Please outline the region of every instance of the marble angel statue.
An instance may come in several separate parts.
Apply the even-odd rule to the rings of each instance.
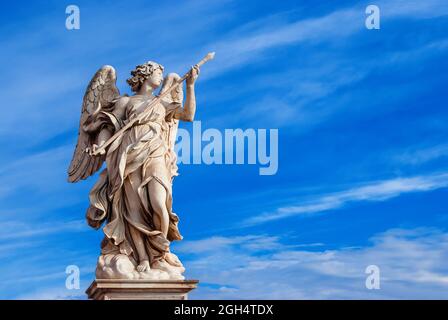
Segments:
[[[98,70],[87,87],[82,106],[78,141],[68,171],[68,181],[75,182],[85,179],[97,172],[106,163],[96,183],[90,191],[90,203],[86,216],[89,225],[98,230],[102,225],[105,236],[101,244],[101,254],[98,260],[96,278],[127,279],[170,279],[183,280],[184,267],[177,256],[170,251],[170,242],[183,239],[178,228],[179,217],[173,212],[172,185],[173,179],[177,174],[176,156],[174,146],[179,121],[193,121],[196,109],[195,82],[199,74],[199,67],[214,56],[210,54],[182,77],[172,72],[163,78],[163,65],[150,61],[137,66],[127,81],[135,95],[121,95],[116,85],[116,74],[113,67],[105,66]],[[186,80],[186,98],[183,104],[182,80]],[[162,85],[158,96],[153,92]]]

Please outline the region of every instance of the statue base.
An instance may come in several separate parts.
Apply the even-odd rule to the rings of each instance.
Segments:
[[[95,279],[86,291],[89,299],[98,300],[187,300],[187,294],[192,290],[196,288],[199,281],[197,280],[169,280],[121,279]]]

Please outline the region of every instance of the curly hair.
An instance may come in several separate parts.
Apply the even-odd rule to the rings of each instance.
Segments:
[[[155,70],[159,69],[163,71],[164,67],[161,65],[152,61],[147,61],[146,63],[138,65],[131,72],[132,77],[126,80],[129,85],[131,86],[131,90],[134,92],[138,92],[138,91],[141,87],[141,86],[152,74]]]

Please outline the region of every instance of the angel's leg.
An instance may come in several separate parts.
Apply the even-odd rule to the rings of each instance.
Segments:
[[[145,249],[144,240],[142,236],[142,233],[140,232],[132,226],[130,226],[130,232],[139,257],[139,264],[137,267],[137,271],[142,272],[150,269],[149,258],[147,254]]]
[[[129,179],[125,179],[124,184],[126,191],[126,195],[127,199],[126,203],[128,208],[128,213],[132,220],[137,222],[141,221],[142,210],[138,196],[136,192],[133,188],[130,182],[131,178],[134,183],[139,183],[140,177],[136,174],[131,174]],[[149,258],[145,248],[144,235],[132,225],[129,225],[129,228],[132,239],[133,242],[137,251],[139,264],[137,267],[137,271],[141,272],[150,269]]]
[[[166,200],[167,194],[164,186],[155,179],[152,179],[148,185],[148,190],[150,195],[150,199],[151,207],[153,208],[154,212],[153,218],[156,229],[162,231],[163,235],[167,238],[169,226],[169,214],[166,205]]]
[[[148,189],[150,196],[150,202],[154,212],[153,216],[154,222],[156,229],[162,231],[162,232],[166,239],[167,237],[169,226],[169,215],[166,204],[166,199],[167,195],[165,187],[161,183],[155,179],[152,179],[148,185]],[[165,259],[157,260],[151,264],[153,268],[162,270],[168,272],[172,272],[172,267],[165,261],[166,257],[163,258]]]

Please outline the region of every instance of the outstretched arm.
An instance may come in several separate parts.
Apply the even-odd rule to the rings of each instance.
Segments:
[[[183,108],[178,109],[178,111],[174,114],[174,118],[185,121],[192,122],[194,119],[196,109],[195,86],[195,82],[199,74],[199,66],[194,66],[191,70],[189,76],[186,81],[186,99]]]

